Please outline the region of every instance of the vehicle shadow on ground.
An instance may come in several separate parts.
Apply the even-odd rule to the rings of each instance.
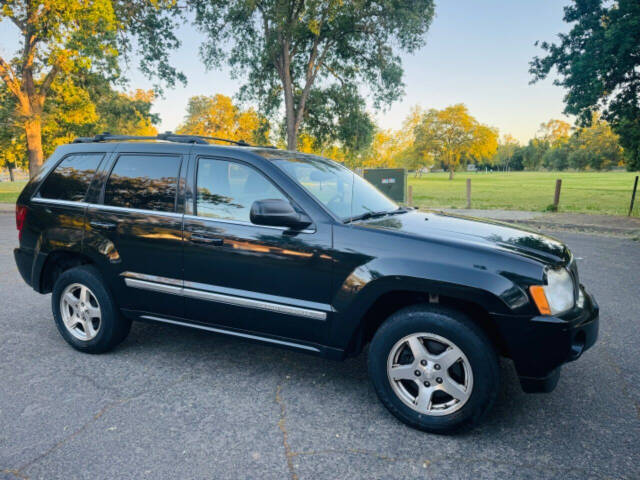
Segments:
[[[296,351],[284,349],[222,335],[205,333],[177,326],[150,324],[134,322],[131,333],[127,340],[114,351],[114,355],[137,352],[152,361],[155,356],[165,357],[163,363],[170,363],[180,370],[200,365],[201,371],[222,372],[231,378],[235,375],[244,377],[259,365],[260,374],[279,384],[285,379],[294,378],[296,382],[319,384],[318,388],[330,384],[332,391],[354,396],[360,401],[364,398],[370,400],[370,404],[362,404],[363,409],[381,409],[383,415],[388,415],[390,420],[396,422],[379,404],[367,373],[367,349],[356,357],[340,361],[330,360]],[[516,432],[521,426],[521,420],[530,418],[530,395],[524,394],[520,388],[517,376],[510,360],[501,358],[501,388],[493,407],[482,422],[482,431],[488,434],[497,429],[504,433],[509,430],[510,424]],[[457,435],[462,438],[475,433],[477,429]]]

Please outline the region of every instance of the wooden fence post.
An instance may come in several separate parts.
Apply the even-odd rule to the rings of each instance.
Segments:
[[[409,185],[408,188],[408,195],[407,202],[408,206],[413,206],[413,192],[412,185]]]
[[[639,176],[635,176],[634,186],[633,189],[632,194],[629,211],[628,216],[631,216],[633,210],[636,194],[638,183]]]
[[[466,208],[469,209],[471,208],[471,180],[472,179],[468,178],[466,180],[466,193],[467,203]]]
[[[558,209],[560,198],[561,189],[562,181],[561,179],[557,179],[556,182],[553,205],[554,211],[557,211]]]

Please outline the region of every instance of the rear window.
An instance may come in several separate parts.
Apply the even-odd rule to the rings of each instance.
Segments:
[[[40,191],[40,196],[44,198],[72,201],[83,201],[89,186],[104,154],[102,153],[84,153],[82,154],[73,154],[66,157],[54,170],[46,179]]]
[[[105,187],[104,204],[128,208],[173,212],[175,205],[180,164],[180,157],[174,156],[128,155],[120,155],[112,171]]]

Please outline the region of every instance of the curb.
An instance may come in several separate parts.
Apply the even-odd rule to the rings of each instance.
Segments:
[[[587,233],[594,233],[607,234],[622,235],[634,237],[640,237],[640,230],[636,229],[595,225],[575,224],[566,223],[560,224],[552,222],[531,221],[523,220],[505,220],[501,220],[514,225],[519,224],[531,227],[537,227],[541,229],[562,230],[568,230],[579,231]]]

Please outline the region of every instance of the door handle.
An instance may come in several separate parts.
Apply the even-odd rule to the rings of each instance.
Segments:
[[[90,226],[94,228],[103,230],[112,231],[116,229],[117,225],[116,223],[108,222],[94,221],[90,221]]]
[[[201,243],[216,246],[222,246],[224,242],[222,238],[215,237],[206,235],[191,233],[191,241],[195,243]]]

